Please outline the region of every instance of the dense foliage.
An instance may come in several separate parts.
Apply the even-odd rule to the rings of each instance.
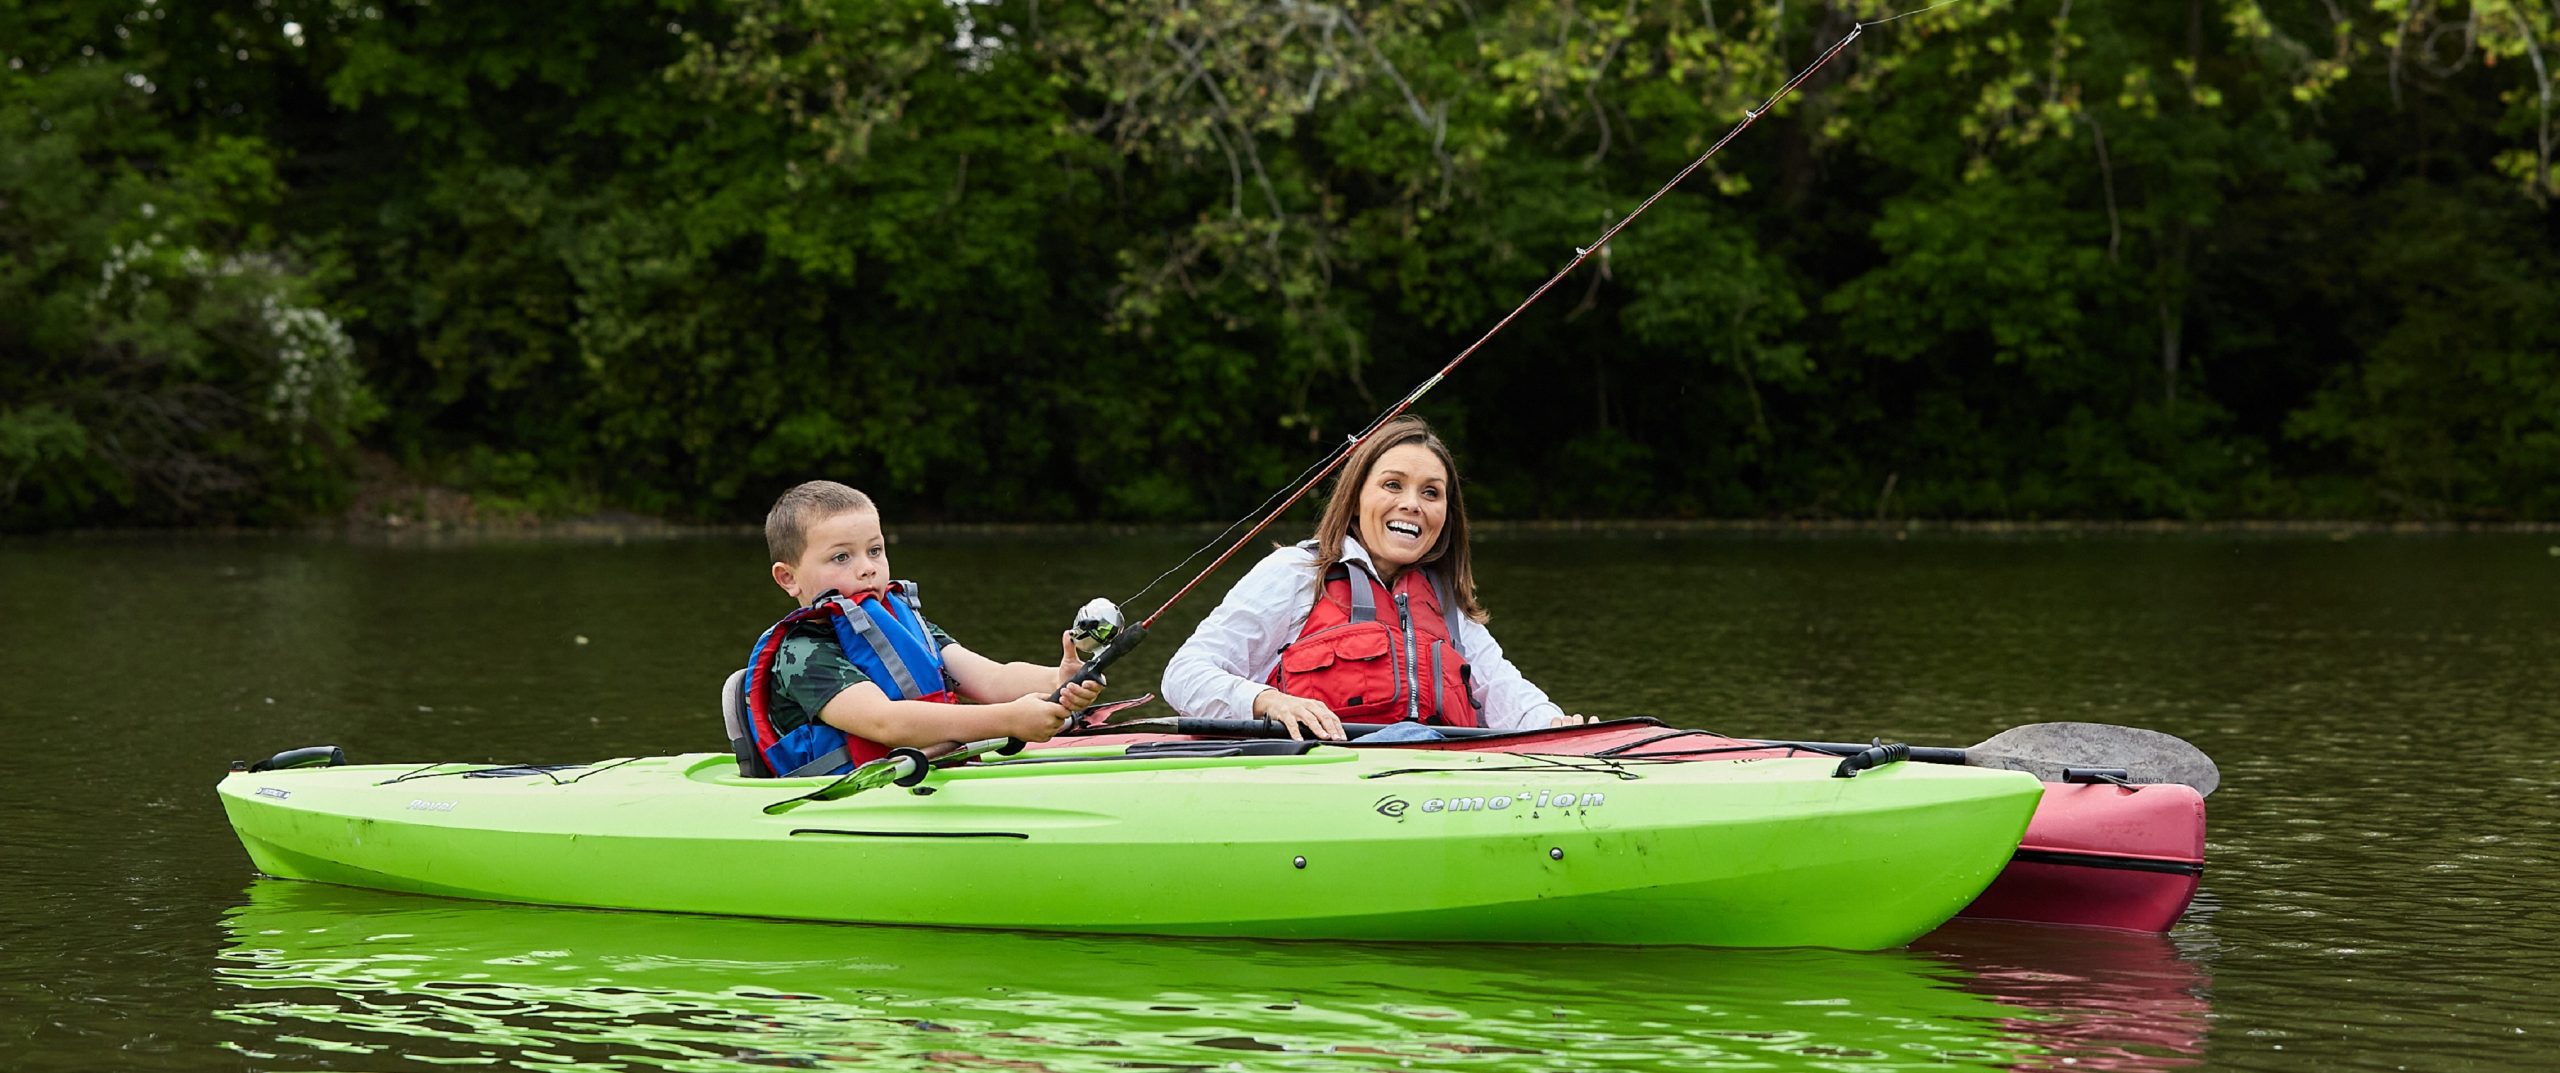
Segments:
[[[1856,39],[1424,401],[1468,461],[1478,510],[1495,516],[2560,518],[2560,272],[2554,272],[2554,7],[2497,0],[1970,0],[1879,24],[1920,0],[1753,3],[1172,0],[609,0],[571,5],[412,0],[35,2],[0,16],[0,526],[254,522],[324,515],[384,468],[543,512],[615,507],[681,518],[743,520],[791,480],[829,474],[886,495],[908,519],[1191,519],[1240,513],[1440,365],[1827,48]]]

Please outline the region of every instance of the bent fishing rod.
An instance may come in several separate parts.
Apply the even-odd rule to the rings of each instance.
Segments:
[[[1261,514],[1246,531],[1143,620],[1127,626],[1119,607],[1106,598],[1096,598],[1079,609],[1071,632],[1085,663],[1067,685],[1099,680],[1103,669],[1136,647],[1160,617],[1290,509],[1383,426],[1407,410],[1644,213],[1857,40],[1869,28],[1964,1],[1944,0],[1932,5],[1853,25],[1852,29],[1788,79],[1758,106],[1747,109],[1739,122],[1588,246],[1576,247],[1576,255],[1472,343],[1365,426],[1253,510],[1261,511],[1277,498],[1280,504]],[[1223,540],[1255,512],[1248,513],[1127,599],[1133,602]]]

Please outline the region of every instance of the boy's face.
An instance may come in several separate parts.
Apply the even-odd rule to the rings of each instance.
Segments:
[[[804,531],[806,545],[797,562],[772,564],[772,574],[776,583],[804,607],[831,589],[851,598],[863,592],[882,593],[891,578],[879,517],[874,510],[854,510],[831,515],[811,522]]]

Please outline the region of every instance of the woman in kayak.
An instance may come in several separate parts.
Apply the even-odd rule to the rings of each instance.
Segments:
[[[1511,664],[1483,623],[1488,617],[1476,596],[1460,482],[1447,446],[1417,417],[1391,420],[1353,451],[1310,540],[1275,550],[1243,577],[1174,655],[1163,677],[1163,691],[1170,706],[1192,718],[1272,719],[1294,737],[1342,739],[1344,721],[1420,723],[1522,729],[1577,723]]]

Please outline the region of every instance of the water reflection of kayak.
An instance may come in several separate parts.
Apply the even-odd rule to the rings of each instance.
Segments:
[[[2042,791],[2030,774],[1907,763],[1857,769],[1827,756],[1731,764],[1473,753],[1392,753],[1272,742],[1100,747],[938,770],[913,790],[884,784],[840,799],[810,799],[829,779],[742,780],[730,755],[651,757],[548,770],[462,765],[364,765],[235,772],[218,787],[227,815],[258,869],[270,875],[398,891],[534,903],[882,923],[1232,937],[1884,948],[1906,943],[1960,911],[2007,863]]]
[[[362,1055],[406,1055],[422,1062],[577,1065],[581,1068],[933,1067],[995,1065],[1048,1069],[1349,1068],[1437,1067],[1481,1063],[1509,1068],[2019,1068],[2046,1058],[2036,1008],[1997,1000],[1950,958],[1904,952],[1443,946],[1144,939],[816,924],[548,908],[391,896],[322,885],[259,880],[227,918],[217,978],[235,992],[218,1017],[249,1029],[239,1047],[276,1064],[368,1066]]]
[[[2034,1011],[2033,1022],[2012,1027],[2035,1034],[2048,1050],[2031,1068],[2059,1068],[2055,1060],[2066,1059],[2074,1070],[2159,1070],[2200,1064],[2210,1022],[2209,977],[2165,936],[2096,929],[2054,929],[1960,919],[1914,943],[1913,951],[1949,958],[1968,969],[1964,987],[2001,1003]]]

